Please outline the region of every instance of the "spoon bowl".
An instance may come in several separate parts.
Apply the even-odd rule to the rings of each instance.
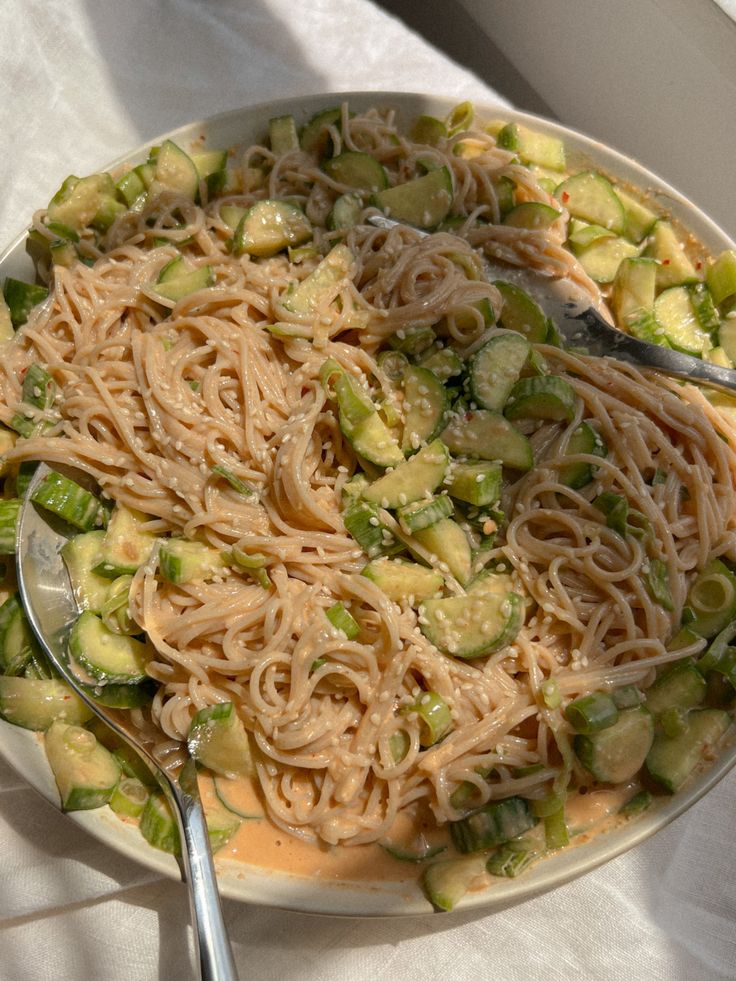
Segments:
[[[32,494],[52,469],[41,462],[28,486],[18,520],[16,543],[18,587],[28,620],[46,656],[73,690],[106,725],[138,753],[151,770],[166,796],[177,818],[182,846],[180,865],[183,879],[188,885],[194,932],[196,953],[203,981],[238,981],[223,918],[205,819],[192,767],[185,764],[186,780],[177,779],[163,767],[133,728],[124,711],[107,708],[93,697],[93,689],[82,683],[70,664],[67,648],[70,630],[80,613],[61,551],[75,532],[33,503]],[[72,468],[56,468],[81,485],[89,484],[89,477]]]

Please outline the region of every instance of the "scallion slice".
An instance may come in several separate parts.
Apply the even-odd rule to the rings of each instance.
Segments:
[[[615,703],[610,695],[600,692],[593,692],[570,703],[565,710],[566,718],[577,732],[586,735],[592,734],[615,724],[618,719],[618,710]]]
[[[326,617],[335,628],[343,632],[349,640],[355,639],[360,633],[360,626],[342,602],[337,602],[326,611]]]
[[[421,694],[415,702],[403,709],[405,714],[416,713],[422,724],[421,729],[420,742],[422,746],[427,747],[433,745],[445,736],[452,726],[451,710],[443,697],[433,690]]]

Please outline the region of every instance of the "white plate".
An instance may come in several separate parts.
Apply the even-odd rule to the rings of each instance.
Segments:
[[[295,876],[217,858],[221,890],[224,896],[240,901],[316,913],[358,916],[426,914],[430,907],[416,884],[375,881],[339,883]],[[678,795],[664,799],[638,819],[546,859],[515,880],[499,880],[486,890],[469,894],[459,908],[495,910],[506,907],[567,882],[640,843],[692,805],[736,764],[736,744],[726,747],[717,761]],[[150,146],[167,138],[186,146],[203,136],[211,147],[244,146],[262,139],[269,117],[292,113],[300,125],[318,110],[347,100],[356,111],[373,106],[394,107],[400,124],[407,125],[419,112],[443,117],[453,107],[453,101],[432,95],[358,92],[311,96],[257,105],[188,124],[155,139],[109,165],[144,162]],[[645,190],[687,228],[712,254],[735,245],[717,225],[673,188],[629,158],[600,143],[550,121],[498,107],[475,104],[481,118],[514,120],[563,138],[572,161],[599,169],[622,181]],[[173,858],[149,846],[134,827],[124,824],[107,807],[92,811],[71,813],[68,817],[115,850],[157,872],[178,879],[179,867]],[[0,721],[0,754],[48,800],[58,806],[59,797],[38,736]],[[26,255],[24,234],[0,256],[0,277],[33,278],[33,266]]]

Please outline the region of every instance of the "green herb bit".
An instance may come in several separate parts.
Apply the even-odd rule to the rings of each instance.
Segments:
[[[342,602],[336,602],[331,608],[326,611],[326,617],[335,628],[343,632],[349,640],[355,639],[360,633],[360,626]]]
[[[645,582],[651,597],[666,610],[673,611],[674,607],[669,585],[669,572],[667,564],[662,559],[650,559],[648,565]]]
[[[226,480],[229,485],[239,493],[245,496],[254,496],[256,492],[247,484],[239,478],[229,469],[221,465],[215,465],[210,468],[212,472]]]
[[[566,718],[577,732],[586,735],[592,734],[615,724],[618,719],[618,710],[615,703],[610,695],[600,692],[593,692],[575,700],[568,705],[565,711]]]
[[[232,562],[239,568],[248,573],[262,588],[266,589],[270,588],[271,581],[265,567],[269,559],[261,553],[249,554],[234,546],[230,554]]]
[[[486,864],[487,871],[493,876],[515,878],[525,870],[535,856],[533,848],[526,843],[523,848],[518,846],[522,843],[506,844],[495,851],[489,858]]]

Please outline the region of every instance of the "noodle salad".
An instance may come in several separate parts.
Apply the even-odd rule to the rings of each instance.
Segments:
[[[37,461],[60,467],[37,487],[33,500],[75,529],[63,553],[81,613],[68,639],[70,660],[94,698],[127,711],[164,766],[175,772],[191,754],[211,790],[204,800],[214,848],[224,848],[248,817],[318,847],[378,847],[421,879],[432,904],[449,910],[474,883],[515,875],[591,827],[589,801],[599,801],[598,818],[635,814],[683,786],[731,728],[736,662],[729,642],[736,633],[736,429],[725,397],[563,347],[553,321],[516,274],[571,282],[608,320],[637,336],[731,366],[736,352],[736,252],[708,259],[647,201],[595,171],[570,169],[561,140],[514,123],[479,120],[466,102],[443,120],[421,115],[404,134],[389,110],[325,109],[299,128],[291,115],[270,119],[262,144],[228,152],[163,143],[137,168],[66,180],[47,208],[35,213],[27,241],[39,274],[36,284],[6,279],[1,313],[0,430],[5,493],[0,505],[0,550],[11,556],[20,501]],[[45,661],[26,622],[9,567],[0,619],[0,713],[7,721],[42,732],[65,810],[109,805],[158,848],[179,850],[176,823],[144,766],[101,727]],[[63,475],[65,463],[85,472],[98,486],[95,494]],[[510,274],[485,278],[482,255]],[[389,229],[370,224],[381,213],[399,222]]]

